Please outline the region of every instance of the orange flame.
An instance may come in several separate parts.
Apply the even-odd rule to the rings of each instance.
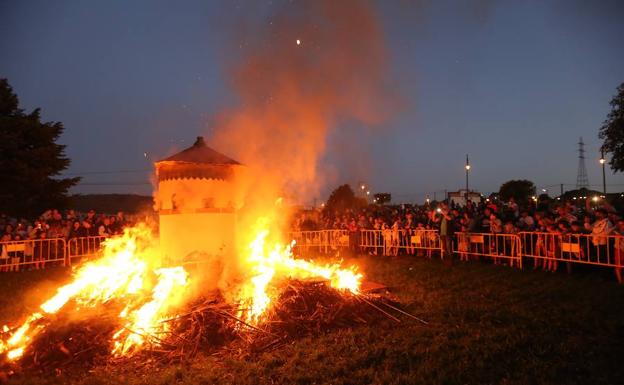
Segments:
[[[167,309],[172,306],[172,297],[176,290],[183,288],[187,285],[188,275],[186,271],[181,267],[176,267],[172,268],[163,268],[155,271],[159,279],[152,293],[152,300],[139,308],[133,311],[128,316],[128,306],[121,312],[120,317],[129,319],[130,321],[114,335],[115,345],[113,350],[113,354],[118,355],[125,355],[141,347],[149,337],[155,334],[160,334],[168,330],[168,324],[160,322]],[[125,339],[119,339],[125,335]]]
[[[115,339],[126,338],[115,343],[114,354],[123,355],[131,352],[133,347],[140,346],[144,343],[146,332],[164,328],[158,321],[166,310],[175,304],[174,295],[178,297],[187,283],[187,274],[182,267],[167,269],[156,269],[158,262],[156,250],[153,246],[151,231],[142,225],[126,230],[123,236],[106,240],[101,259],[83,264],[74,274],[74,281],[59,288],[56,294],[40,306],[41,312],[33,313],[11,336],[6,342],[0,342],[0,353],[7,352],[7,359],[11,361],[18,359],[35,336],[43,329],[45,325],[36,323],[48,315],[56,313],[71,300],[75,301],[77,311],[81,308],[92,308],[103,304],[112,299],[123,299],[126,304],[125,309],[119,314],[120,320],[126,320],[124,328],[115,334]],[[157,282],[150,291],[150,274],[156,274]]]
[[[245,308],[239,315],[244,317],[248,322],[258,323],[272,301],[266,289],[276,277],[302,279],[313,277],[321,277],[328,280],[333,288],[345,290],[354,294],[358,294],[363,276],[358,272],[356,267],[342,269],[340,264],[320,265],[310,261],[294,258],[292,249],[296,242],[292,241],[290,245],[284,246],[278,242],[271,246],[267,246],[267,238],[270,230],[263,229],[258,232],[256,237],[249,246],[249,252],[246,263],[250,266],[249,271],[252,277],[242,287],[239,295]]]
[[[124,308],[118,315],[119,328],[113,335],[113,347],[111,353],[115,356],[131,356],[146,346],[158,345],[169,329],[169,323],[161,321],[174,315],[175,309],[189,299],[189,273],[182,267],[160,267],[159,256],[149,229],[142,225],[126,230],[122,236],[105,241],[102,258],[86,263],[75,271],[73,281],[59,288],[55,294],[40,306],[41,311],[32,314],[4,340],[0,340],[0,354],[6,354],[6,360],[15,361],[19,359],[33,340],[50,322],[47,316],[56,313],[72,302],[76,310],[101,306],[112,300],[122,301]],[[295,259],[292,253],[293,242],[286,246],[276,241],[272,246],[267,239],[270,231],[262,226],[249,246],[248,253],[243,261],[248,280],[239,288],[233,301],[245,307],[239,315],[250,322],[257,323],[263,320],[262,316],[272,303],[268,290],[269,285],[277,279],[321,277],[329,281],[332,287],[357,294],[363,276],[354,268],[343,269],[337,264],[323,266],[310,261]],[[9,329],[6,325],[3,332],[8,333]]]

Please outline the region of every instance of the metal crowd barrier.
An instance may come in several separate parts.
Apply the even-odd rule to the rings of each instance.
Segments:
[[[441,252],[442,247],[438,230],[415,229],[407,230],[398,230],[386,229],[384,230],[360,230],[359,235],[359,246],[362,251],[386,255],[411,254],[422,253],[423,249],[427,251],[427,255],[430,256],[432,251]]]
[[[349,232],[345,230],[321,230],[319,231],[308,231],[290,232],[289,235],[290,239],[295,241],[294,249],[302,252],[306,252],[311,250],[326,253],[337,250],[342,247],[349,247]]]
[[[70,265],[80,262],[83,258],[90,258],[95,256],[99,253],[102,242],[108,237],[102,236],[90,236],[86,237],[82,237],[69,239],[67,243],[67,264]]]
[[[350,233],[345,230],[326,230],[328,231],[327,235],[328,239],[329,247],[328,251],[332,250],[336,250],[340,248],[349,247],[350,243]]]
[[[522,254],[533,260],[534,266],[551,262],[559,262],[576,263],[609,267],[620,268],[624,267],[624,236],[620,235],[567,234],[557,234],[541,232],[521,232],[520,235],[524,249]]]
[[[490,233],[473,233],[457,232],[453,244],[453,252],[459,255],[462,260],[467,260],[474,256],[490,258],[497,264],[500,260],[507,260],[510,266],[514,266],[522,268],[522,246],[521,237],[516,234]]]
[[[490,258],[495,262],[502,260],[509,261],[509,266],[523,267],[523,257],[532,260],[534,265],[544,264],[556,269],[556,262],[576,263],[611,267],[620,269],[624,267],[624,236],[617,235],[569,234],[557,234],[540,232],[523,232],[516,234],[468,233],[454,233],[453,252],[466,260],[473,256]],[[424,250],[430,258],[433,252],[442,253],[442,247],[439,232],[435,230],[387,230],[363,230],[353,233],[343,230],[302,231],[289,233],[290,238],[296,241],[295,247],[299,252],[314,251],[326,253],[347,247],[364,252],[387,255],[410,254],[422,255]],[[107,238],[102,236],[74,238],[67,241],[61,238],[40,239],[0,242],[0,271],[16,271],[26,268],[41,268],[52,265],[62,265],[69,266],[83,259],[96,256],[100,252],[102,242]]]
[[[386,247],[386,243],[383,234],[381,230],[360,230],[360,247],[365,250],[367,249],[375,254],[385,254]]]
[[[52,265],[66,265],[66,243],[64,239],[60,238],[52,238],[48,239],[38,239],[0,242],[0,271],[18,271],[27,267],[37,269]]]
[[[347,247],[365,252],[388,255],[401,253],[414,254],[418,251],[427,250],[429,256],[432,251],[441,251],[441,244],[439,235],[436,230],[426,230],[401,230],[392,232],[391,230],[361,230],[357,232],[350,232],[346,230],[336,230],[302,231],[289,233],[290,239],[295,241],[295,249],[302,252],[311,250],[325,253]]]

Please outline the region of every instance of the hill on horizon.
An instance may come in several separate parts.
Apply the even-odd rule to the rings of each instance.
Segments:
[[[120,211],[131,214],[135,214],[141,212],[154,212],[153,207],[153,198],[150,196],[131,194],[77,194],[69,197],[69,208],[81,212],[86,212],[92,209],[99,213],[114,214]]]

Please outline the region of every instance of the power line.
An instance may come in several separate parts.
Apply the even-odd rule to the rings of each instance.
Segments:
[[[134,182],[124,183],[110,182],[90,183],[86,182],[88,183],[78,183],[79,185],[84,186],[117,186],[138,185],[151,185],[151,183],[145,182]]]
[[[85,175],[106,174],[112,174],[131,173],[150,172],[154,171],[150,169],[145,169],[143,170],[127,170],[105,171],[89,171],[81,172],[65,173],[62,175],[69,176],[80,176]]]

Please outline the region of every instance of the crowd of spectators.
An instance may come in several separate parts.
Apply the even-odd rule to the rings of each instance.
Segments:
[[[413,234],[423,230],[438,230],[443,256],[451,257],[452,243],[463,238],[453,236],[457,233],[515,234],[519,232],[535,232],[560,235],[571,234],[588,234],[594,247],[605,245],[607,235],[624,235],[624,216],[605,199],[598,197],[588,197],[584,200],[532,199],[520,204],[512,198],[506,201],[495,199],[484,199],[480,202],[468,202],[463,206],[439,202],[422,205],[373,205],[357,210],[347,210],[340,212],[324,210],[315,216],[310,213],[302,213],[293,221],[294,231],[330,229],[347,230],[355,239],[360,230],[378,230],[385,245],[384,250],[387,254],[397,255],[400,250],[413,254],[410,239]],[[612,255],[619,261],[624,262],[624,242],[619,241],[612,245]],[[535,268],[553,271],[557,269],[557,265],[546,260],[533,262]],[[618,281],[622,279],[620,271],[616,270]],[[456,249],[467,247],[455,244]],[[460,253],[461,258],[468,253]]]
[[[590,197],[585,200],[574,200],[532,199],[519,204],[512,198],[507,201],[485,199],[479,202],[468,201],[464,206],[442,202],[435,202],[422,205],[372,205],[359,209],[348,209],[337,213],[330,210],[303,212],[293,221],[293,231],[318,230],[343,230],[349,233],[350,247],[355,250],[378,253],[377,248],[362,250],[360,239],[361,230],[377,230],[378,237],[373,241],[384,245],[383,252],[390,255],[397,255],[401,250],[412,255],[421,251],[412,244],[413,234],[424,234],[428,230],[437,230],[443,257],[451,258],[453,249],[459,250],[461,259],[469,254],[466,246],[461,244],[461,237],[454,237],[455,233],[513,234],[520,232],[536,232],[542,234],[586,234],[591,236],[591,243],[598,248],[607,246],[606,235],[624,235],[624,216],[605,199]],[[63,213],[55,209],[47,211],[34,221],[12,218],[0,214],[0,243],[28,240],[61,239],[68,241],[74,238],[98,236],[106,237],[122,233],[129,222],[123,211],[113,215],[98,214],[93,210],[80,214],[70,210]],[[624,262],[624,241],[618,241],[609,246],[616,263]],[[557,270],[557,264],[546,259],[534,261],[534,267],[552,271]],[[8,260],[7,247],[1,249],[0,259]],[[616,269],[618,280],[622,280],[621,269]],[[532,242],[545,242],[538,238]]]
[[[68,239],[91,236],[108,236],[122,233],[124,227],[128,224],[125,214],[120,211],[115,215],[97,214],[93,209],[84,214],[79,214],[72,210],[68,210],[63,213],[56,209],[52,209],[43,213],[40,217],[33,221],[8,217],[9,216],[0,213],[0,241],[16,241],[30,239],[59,238]]]
[[[18,265],[27,261],[33,262],[29,266],[36,268],[43,267],[46,260],[62,255],[62,244],[59,239],[69,241],[74,238],[95,237],[107,237],[123,233],[123,229],[131,224],[124,212],[120,211],[115,215],[97,214],[93,209],[84,214],[69,210],[62,212],[56,209],[52,209],[45,212],[38,218],[32,221],[10,217],[0,213],[0,270],[13,270],[18,269]],[[12,245],[24,243],[29,247],[23,249]],[[35,242],[23,242],[31,239]]]
[[[340,213],[325,211],[316,219],[302,214],[294,220],[294,230],[341,229],[349,230],[360,229],[377,229],[409,230],[419,227],[439,230],[442,225],[447,226],[449,232],[506,233],[515,233],[521,231],[562,232],[593,232],[600,224],[602,232],[615,231],[614,226],[622,221],[622,215],[604,199],[595,200],[589,198],[585,201],[568,201],[544,200],[537,202],[533,199],[521,206],[512,198],[506,202],[488,199],[477,203],[470,201],[464,206],[445,202],[421,205],[371,205],[360,210],[346,210]]]

